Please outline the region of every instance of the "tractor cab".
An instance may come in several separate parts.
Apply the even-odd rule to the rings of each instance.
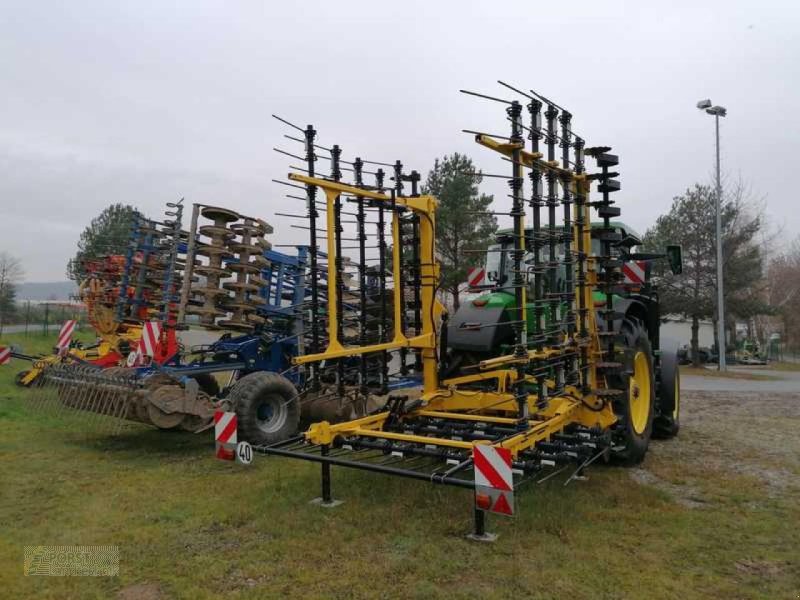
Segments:
[[[512,230],[500,230],[496,236],[496,242],[488,247],[485,262],[486,284],[473,287],[470,291],[485,291],[489,293],[506,293],[513,296],[511,265],[515,238]],[[616,245],[612,247],[612,255],[616,257],[629,255],[635,252],[636,247],[642,243],[641,238],[637,232],[622,222],[612,222],[611,226],[621,237],[621,241]],[[600,241],[598,238],[593,237],[589,255],[601,255]],[[523,261],[530,270],[534,262],[533,252],[527,251]],[[556,259],[560,262],[564,257],[564,243],[559,243],[556,248]],[[559,269],[557,277],[557,286],[563,285],[565,274],[563,264]],[[542,262],[548,262],[548,246],[542,248]],[[598,229],[603,226],[602,222],[593,224],[593,229]],[[532,277],[528,277],[528,286],[532,285]],[[531,230],[527,230],[526,234],[531,235]],[[482,297],[477,299],[482,302]]]
[[[512,265],[513,261],[512,253],[516,239],[511,229],[498,231],[495,243],[488,247],[485,262],[486,284],[469,288],[474,292],[483,292],[476,298],[462,304],[450,321],[448,329],[448,346],[454,354],[469,353],[475,358],[497,354],[505,346],[509,349],[514,337],[512,312],[515,306]],[[646,260],[634,260],[638,255],[634,252],[642,242],[638,233],[622,222],[614,221],[609,225],[620,235],[620,240],[612,248],[612,256],[622,258],[627,268],[623,268],[624,284],[634,290],[646,283],[650,272],[650,263]],[[566,268],[563,262],[564,254],[564,243],[558,243],[555,253],[558,265],[554,283],[546,273],[542,280],[545,295],[564,291],[566,283]],[[532,252],[526,251],[523,262],[527,271],[526,284],[529,298],[533,296],[534,277],[533,273],[534,257]],[[601,254],[600,240],[593,235],[592,246],[586,253],[597,256]],[[541,262],[549,263],[549,246],[545,244],[541,252]],[[595,302],[599,305],[605,302],[605,294],[595,290]],[[603,223],[592,223],[592,230],[602,229]],[[529,305],[529,324],[533,322],[532,305]],[[527,230],[525,235],[531,235],[533,230]]]

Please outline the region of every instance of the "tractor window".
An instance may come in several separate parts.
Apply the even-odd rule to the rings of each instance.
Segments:
[[[500,244],[489,245],[486,257],[486,274],[488,281],[495,285],[503,285],[507,279],[506,266],[505,268],[506,258],[506,252],[501,252],[502,248]]]

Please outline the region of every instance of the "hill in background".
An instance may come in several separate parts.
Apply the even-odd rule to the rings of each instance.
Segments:
[[[69,300],[71,296],[77,294],[77,285],[71,281],[59,281],[57,282],[28,282],[22,283],[17,286],[17,301],[22,302],[27,300],[36,301],[55,300],[64,301]]]

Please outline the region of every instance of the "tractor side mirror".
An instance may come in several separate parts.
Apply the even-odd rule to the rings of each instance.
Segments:
[[[666,248],[666,253],[671,272],[676,275],[680,275],[682,272],[682,247],[679,245],[668,245]]]

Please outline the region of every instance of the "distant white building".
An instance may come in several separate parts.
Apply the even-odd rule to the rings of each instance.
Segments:
[[[691,340],[691,330],[692,322],[681,316],[675,315],[668,315],[662,319],[660,334],[661,340],[669,339],[677,341],[681,346],[690,344]],[[701,320],[699,324],[698,337],[698,343],[700,347],[712,347],[714,344],[714,331],[713,322],[709,320]]]

